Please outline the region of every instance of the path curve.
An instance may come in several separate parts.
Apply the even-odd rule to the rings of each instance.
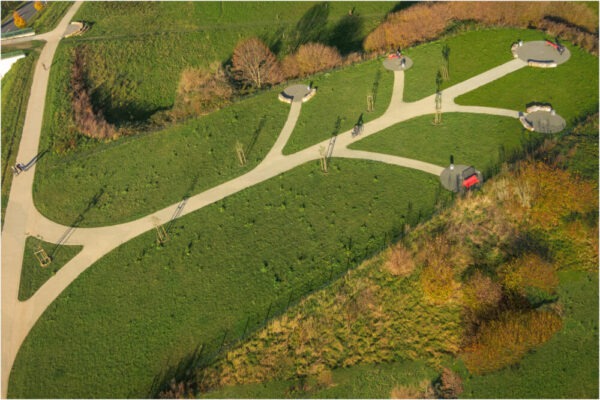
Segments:
[[[180,203],[173,204],[137,220],[117,225],[94,228],[72,228],[52,222],[39,213],[33,202],[32,191],[35,166],[13,181],[7,206],[2,245],[2,396],[6,397],[9,375],[17,353],[23,341],[37,320],[48,306],[84,271],[100,258],[115,248],[139,235],[171,220]],[[250,172],[189,198],[178,218],[200,209],[219,200],[318,158],[320,147],[328,145],[329,139],[291,155],[283,156],[282,151],[293,131],[301,110],[301,102],[292,102],[288,118],[276,142],[263,161]],[[434,95],[409,104],[403,101],[404,81],[404,71],[395,71],[393,90],[389,106],[382,116],[365,124],[363,134],[353,138],[350,130],[339,135],[332,156],[373,160],[420,170],[439,176],[443,168],[416,160],[377,153],[349,150],[348,145],[376,133],[385,128],[415,117],[435,113]],[[27,236],[39,234],[46,242],[83,245],[84,249],[64,266],[29,299],[23,302],[17,300],[25,240]],[[37,154],[49,72],[40,67],[42,62],[50,65],[59,41],[69,22],[82,3],[73,5],[55,30],[34,38],[47,40],[35,69],[30,100],[28,105],[23,134],[18,153],[18,160],[28,160]],[[454,98],[521,68],[527,64],[519,60],[513,60],[445,90],[445,103],[449,111],[453,106],[464,112],[506,112],[511,110],[489,109],[454,105]]]

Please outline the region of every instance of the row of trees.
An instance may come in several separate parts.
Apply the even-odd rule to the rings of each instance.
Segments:
[[[280,62],[266,45],[259,38],[250,38],[239,43],[234,50],[232,60],[234,76],[240,81],[258,88],[279,83],[286,79],[306,76],[321,71],[327,70],[341,65],[344,61],[336,48],[317,43],[309,43],[299,46],[296,52],[287,56]]]
[[[435,3],[421,3],[390,15],[388,19],[367,36],[363,44],[365,51],[381,51],[399,47],[407,47],[437,38],[447,29],[449,20],[456,21],[475,21],[492,26],[509,26],[525,28],[533,27],[546,30],[551,35],[560,35],[596,54],[598,53],[597,27],[597,16],[585,3],[561,2],[437,2]]]
[[[18,11],[14,11],[13,14],[13,20],[16,27],[21,29],[26,27],[28,25],[27,24],[26,20],[22,17]],[[35,10],[39,12],[40,11],[44,8],[44,4],[40,1],[36,1],[35,3],[34,1],[34,6]]]

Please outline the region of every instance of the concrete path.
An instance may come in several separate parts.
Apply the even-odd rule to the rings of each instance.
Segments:
[[[95,228],[74,228],[54,223],[40,214],[33,203],[32,192],[35,169],[35,164],[31,169],[19,175],[12,183],[2,235],[2,379],[1,395],[6,397],[10,372],[19,348],[36,321],[51,303],[84,271],[100,258],[118,246],[145,232],[170,221],[180,204],[174,204],[134,221],[117,225]],[[189,198],[178,218],[320,157],[319,149],[328,145],[329,139],[291,155],[283,156],[282,150],[289,139],[300,114],[302,103],[293,100],[287,120],[273,147],[262,162],[250,172]],[[351,131],[339,134],[332,155],[336,157],[367,159],[419,170],[439,176],[444,167],[401,157],[347,149],[348,145],[405,120],[436,112],[434,95],[412,103],[403,102],[404,80],[404,71],[395,71],[393,93],[387,110],[382,116],[365,124],[363,134],[354,138]],[[28,300],[21,303],[17,298],[26,237],[36,235],[48,242],[70,245],[84,245],[83,250],[65,265]],[[46,34],[37,36],[47,41],[34,72],[33,84],[17,159],[21,161],[31,159],[37,154],[49,73],[41,65],[51,66],[56,48],[71,19],[82,3],[76,3],[67,13],[56,29]],[[474,107],[456,106],[454,98],[514,71],[526,65],[522,60],[514,60],[445,90],[444,111],[457,110],[463,112],[483,112],[517,117],[518,113],[508,110]]]
[[[2,345],[0,395],[6,399],[9,374],[18,350],[27,334],[37,318],[32,319],[30,311],[19,306],[18,294],[25,241],[30,216],[37,214],[32,197],[32,189],[35,170],[35,164],[29,171],[22,173],[12,181],[2,234],[1,298],[2,302],[1,319]],[[35,67],[31,91],[24,122],[23,132],[16,160],[29,160],[37,155],[49,75],[49,70],[44,69],[42,65],[50,66],[59,42],[68,24],[81,5],[79,1],[73,5],[53,31],[37,37],[39,39],[43,36],[47,43],[42,50],[38,61]],[[2,41],[3,44],[11,41]]]

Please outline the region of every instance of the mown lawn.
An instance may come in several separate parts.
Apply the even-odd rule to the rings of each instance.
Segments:
[[[549,341],[528,355],[516,366],[483,376],[471,377],[465,381],[465,391],[462,396],[469,398],[598,398],[599,393],[598,384],[598,340],[598,274],[578,271],[565,271],[560,274],[559,296],[564,306],[565,320],[563,329]]]
[[[393,363],[386,363],[374,365],[358,365],[351,367],[332,370],[332,386],[325,388],[316,387],[306,392],[291,389],[294,382],[284,381],[273,381],[262,384],[255,384],[225,387],[205,394],[201,398],[348,398],[389,398],[395,386],[410,386],[419,387],[423,381],[432,381],[437,375],[435,370],[418,361],[401,360]]]
[[[28,237],[26,242],[18,296],[20,301],[24,301],[31,297],[37,290],[61,268],[81,250],[82,246],[61,246],[43,241],[33,237]],[[41,247],[52,260],[48,267],[41,267],[34,253],[38,251]]]
[[[39,161],[34,186],[34,199],[40,211],[50,219],[71,225],[81,212],[86,209],[94,197],[101,194],[95,204],[86,214],[80,226],[94,226],[112,224],[135,219],[240,175],[256,166],[270,149],[284,125],[290,106],[277,100],[278,91],[268,91],[219,111],[166,129],[141,136],[128,137],[100,146],[91,145],[65,156],[50,153]],[[236,158],[235,146],[238,141],[245,147],[248,163],[242,168]]]
[[[442,49],[445,44],[450,48],[449,60],[449,80],[442,83],[442,89],[454,85],[513,59],[510,47],[517,39],[530,40],[541,40],[545,37],[542,32],[534,30],[510,29],[484,29],[453,34],[447,37],[402,51],[413,60],[414,66],[405,73],[404,101],[410,102],[415,101],[435,93],[436,87],[436,75],[442,64]]]
[[[565,63],[550,69],[530,68],[524,68],[459,97],[455,100],[458,104],[497,107],[524,111],[528,103],[535,102],[550,103],[557,112],[571,125],[579,118],[598,111],[598,58],[577,47],[565,43],[571,53],[571,58]]]
[[[1,200],[1,218],[3,224],[5,211],[13,177],[10,167],[15,164],[22,133],[25,116],[30,93],[30,89],[33,78],[33,72],[36,62],[39,57],[39,50],[27,51],[27,56],[19,60],[13,65],[11,69],[2,79],[1,112],[1,153],[2,157],[1,168],[1,191],[2,195]]]
[[[393,126],[353,144],[352,149],[363,150],[395,155],[424,161],[446,167],[450,164],[450,155],[453,155],[456,164],[472,165],[481,170],[491,167],[498,162],[502,162],[504,156],[521,149],[524,142],[534,135],[525,130],[517,119],[489,115],[454,113],[446,113],[442,116],[443,124],[436,126],[432,124],[433,116],[429,115],[418,117]]]
[[[123,245],[103,258],[85,272],[49,307],[28,336],[20,351],[11,376],[9,397],[146,397],[155,376],[204,343],[207,354],[219,346],[225,336],[226,342],[239,337],[247,327],[249,332],[263,323],[265,317],[283,311],[287,306],[377,251],[396,236],[405,221],[415,222],[431,213],[437,195],[448,196],[446,191],[439,193],[438,177],[419,172],[365,161],[335,160],[328,175],[321,174],[315,161],[175,221],[170,231],[171,240],[162,248],[155,245],[155,232],[148,232]]]
[[[344,132],[352,128],[362,115],[365,123],[382,115],[387,108],[391,98],[394,76],[392,72],[385,69],[381,60],[373,60],[361,64],[322,74],[310,78],[313,87],[317,87],[317,95],[303,105],[300,117],[287,145],[284,150],[284,154],[290,154],[315,144],[330,137],[335,134]],[[374,98],[374,112],[367,112],[367,97],[371,93]]]

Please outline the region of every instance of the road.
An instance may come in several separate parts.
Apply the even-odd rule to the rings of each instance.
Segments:
[[[23,18],[28,22],[35,14],[37,12],[34,7],[34,2],[28,2],[22,6],[17,10],[22,18]],[[6,33],[14,31],[20,29],[15,26],[13,18],[12,17],[2,24],[1,29],[1,33]]]
[[[18,176],[12,183],[2,235],[2,270],[1,289],[2,308],[1,312],[2,324],[1,394],[4,399],[7,395],[10,372],[19,349],[29,332],[43,312],[77,277],[97,260],[118,246],[145,232],[170,221],[175,213],[180,211],[179,218],[247,188],[258,184],[305,163],[320,158],[320,148],[329,146],[329,139],[291,155],[283,156],[282,151],[293,130],[302,108],[302,101],[293,101],[287,120],[274,146],[262,162],[250,172],[189,198],[182,211],[178,209],[179,203],[171,205],[137,220],[121,224],[96,228],[74,228],[54,223],[40,214],[33,203],[32,190],[36,166]],[[444,167],[406,158],[348,149],[349,145],[398,123],[419,116],[435,113],[435,95],[410,103],[403,102],[404,82],[404,71],[395,71],[393,92],[389,106],[382,116],[365,124],[363,134],[354,138],[351,131],[339,134],[331,156],[374,160],[439,175]],[[17,160],[31,160],[38,152],[49,72],[42,67],[42,63],[51,67],[55,51],[71,19],[82,3],[78,2],[72,6],[54,31],[28,39],[42,39],[47,41],[36,64]],[[18,294],[25,241],[28,236],[38,236],[48,242],[70,245],[83,245],[82,251],[66,264],[30,298],[23,302],[18,300]],[[517,111],[490,108],[457,106],[453,99],[458,96],[526,66],[526,62],[516,59],[445,90],[443,111],[482,112],[498,115],[518,117]]]

